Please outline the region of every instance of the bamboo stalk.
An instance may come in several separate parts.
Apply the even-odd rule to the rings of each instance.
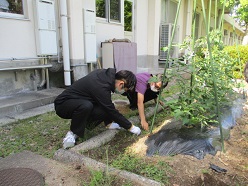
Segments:
[[[162,82],[164,82],[166,73],[166,71],[168,63],[170,57],[169,56],[172,45],[173,39],[174,39],[175,31],[177,23],[179,12],[181,4],[181,1],[183,0],[179,0],[179,3],[178,3],[176,15],[173,28],[172,33],[171,40],[170,40],[167,53],[168,53],[165,65],[165,67],[163,75]],[[152,123],[150,129],[150,134],[152,133],[153,127],[155,120],[157,112],[159,101],[161,98],[161,90],[160,90],[158,98],[156,104],[154,115],[152,121]],[[163,85],[162,83],[161,88]]]
[[[216,78],[214,69],[213,64],[212,50],[210,44],[209,34],[208,31],[207,26],[206,26],[207,38],[208,51],[209,51],[210,62],[212,74],[212,78],[214,87],[215,97],[216,107],[218,119],[218,121],[220,129],[221,140],[222,148],[223,153],[224,151],[224,141],[223,137],[222,126],[220,118],[219,104],[218,100],[218,96],[216,82]],[[205,8],[204,3],[204,1],[202,0],[201,1],[203,9],[203,14],[205,25],[206,25],[207,25],[206,16]],[[224,2],[225,4],[225,0],[224,0]]]
[[[217,29],[217,12],[218,0],[215,0],[215,29]]]
[[[193,8],[194,12],[194,16],[192,28],[192,38],[193,40],[191,48],[193,49],[193,53],[195,54],[195,39],[196,41],[195,34],[196,18],[196,0],[194,0]],[[195,59],[194,54],[192,58],[193,62],[193,63],[191,63],[193,70],[192,74],[191,72],[190,85],[190,94],[189,105],[191,105],[192,101],[191,99],[192,97],[194,82],[195,72],[195,68],[194,64],[195,64]],[[190,119],[191,117],[189,114],[188,118]]]
[[[208,22],[208,26],[207,24],[208,30],[208,34],[210,31],[210,27],[211,13],[211,7],[212,9],[211,4],[212,0],[209,0],[209,9]]]

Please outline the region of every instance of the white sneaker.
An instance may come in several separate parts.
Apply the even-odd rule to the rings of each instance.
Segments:
[[[63,140],[63,148],[66,149],[74,146],[75,144],[75,142],[77,135],[72,132],[73,131],[68,131],[64,139]]]
[[[119,126],[120,125],[114,122],[111,123],[106,126],[108,129],[121,129],[121,127]]]

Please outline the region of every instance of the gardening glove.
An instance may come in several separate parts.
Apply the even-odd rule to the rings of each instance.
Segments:
[[[132,125],[132,127],[128,130],[132,133],[138,135],[140,135],[141,131],[141,129],[140,128],[135,126],[136,125]]]
[[[114,122],[111,123],[106,126],[108,129],[121,129],[121,127],[119,126],[120,125]]]

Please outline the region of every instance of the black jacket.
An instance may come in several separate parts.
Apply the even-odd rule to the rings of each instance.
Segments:
[[[101,69],[95,70],[84,77],[75,82],[69,87],[60,94],[54,101],[55,105],[58,105],[69,99],[85,99],[90,101],[94,104],[100,105],[104,111],[108,113],[110,118],[117,123],[122,127],[126,129],[130,129],[132,125],[117,109],[116,111],[114,104],[112,103],[111,96],[111,92],[114,92],[115,88],[115,79],[116,69],[110,68],[108,69]]]

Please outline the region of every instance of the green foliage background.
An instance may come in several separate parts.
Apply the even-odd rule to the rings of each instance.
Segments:
[[[223,107],[227,105],[231,102],[230,97],[234,94],[232,89],[234,85],[233,78],[233,60],[224,49],[224,46],[222,41],[221,32],[217,30],[214,30],[209,33],[211,51],[212,53],[212,60],[210,57],[207,42],[207,37],[200,38],[194,42],[191,38],[187,38],[184,43],[179,47],[182,49],[188,49],[188,54],[184,58],[190,62],[187,70],[191,77],[190,79],[186,79],[180,75],[180,73],[176,71],[166,76],[175,79],[179,88],[179,99],[173,99],[166,103],[172,110],[172,115],[177,119],[182,120],[183,124],[192,125],[206,125],[217,122],[216,118],[217,116],[214,82],[214,76],[217,90],[218,100],[220,107]],[[211,70],[213,65],[214,72]],[[193,46],[191,50],[189,46]]]
[[[232,65],[234,78],[241,79],[243,79],[243,74],[245,65],[248,61],[248,45],[240,45],[236,46],[237,45],[233,46],[225,46],[224,51],[227,52],[228,56],[230,57],[229,61],[230,61]]]

